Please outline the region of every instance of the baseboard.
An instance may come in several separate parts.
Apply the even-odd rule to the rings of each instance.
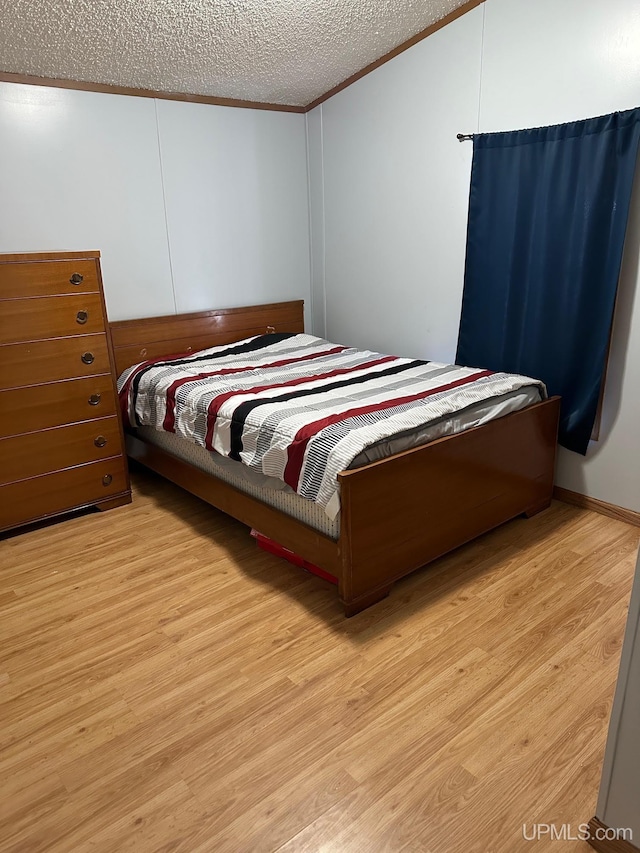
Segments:
[[[570,490],[555,486],[553,495],[555,499],[582,508],[588,509],[612,518],[626,522],[635,526],[640,526],[640,512],[638,512],[599,500]]]
[[[599,853],[638,853],[638,848],[633,844],[625,839],[620,838],[607,839],[603,837],[598,839],[598,835],[603,836],[607,833],[612,834],[614,831],[596,817],[593,817],[589,822],[589,836],[588,843]]]

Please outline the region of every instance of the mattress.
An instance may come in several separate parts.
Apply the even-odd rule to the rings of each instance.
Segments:
[[[341,531],[339,514],[333,521],[318,504],[300,496],[281,480],[267,476],[236,461],[193,443],[175,434],[142,425],[137,431],[142,439],[253,497],[308,525],[336,541]],[[541,398],[538,386],[527,386],[517,391],[489,401],[484,401],[424,429],[415,430],[372,445],[355,458],[350,468],[355,468],[450,434],[455,434],[539,402]]]
[[[137,429],[139,436],[147,442],[154,445],[198,469],[215,477],[237,488],[244,493],[259,500],[308,525],[335,540],[339,538],[340,528],[339,517],[332,521],[318,504],[301,497],[279,480],[264,477],[248,468],[241,463],[229,459],[171,433],[144,426]]]

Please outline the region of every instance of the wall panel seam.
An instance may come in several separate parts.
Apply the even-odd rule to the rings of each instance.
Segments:
[[[307,183],[307,200],[308,222],[309,246],[309,299],[310,305],[311,327],[310,331],[313,333],[316,327],[314,283],[314,252],[313,229],[312,200],[312,184],[311,165],[310,142],[309,116],[305,113],[305,131],[306,153]]]
[[[324,105],[320,104],[320,154],[321,176],[321,217],[322,237],[321,241],[322,259],[322,291],[324,307],[324,338],[328,339],[327,297],[326,280],[326,235],[325,194],[324,142]]]
[[[484,51],[485,49],[485,34],[486,12],[486,2],[482,4],[482,26],[481,33],[480,56],[479,78],[478,95],[478,108],[477,131],[479,134],[481,131],[481,116],[482,100],[483,78]]]
[[[174,273],[173,267],[170,236],[168,218],[168,213],[165,186],[164,171],[158,110],[158,101],[154,98],[154,104],[156,123],[156,130],[160,172],[160,178],[163,204],[163,208],[169,265],[170,276],[174,307],[174,314],[178,313]]]

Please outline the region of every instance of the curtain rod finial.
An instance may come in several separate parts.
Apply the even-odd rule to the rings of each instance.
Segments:
[[[473,140],[474,136],[473,134],[466,134],[458,133],[456,137],[458,140],[460,142],[468,140]]]

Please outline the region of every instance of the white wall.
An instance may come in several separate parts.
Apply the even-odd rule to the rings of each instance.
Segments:
[[[111,320],[301,298],[309,310],[310,288],[305,120],[303,115],[240,109],[12,84],[0,84],[0,251],[100,250],[108,312]]]
[[[100,250],[108,309],[111,319],[170,313],[174,308],[165,223],[154,102],[147,99],[11,84],[0,84],[0,252],[59,250]]]
[[[325,233],[325,241],[313,240],[313,254],[322,253],[324,270],[314,262],[314,304],[325,297],[328,338],[440,361],[454,359],[462,294],[471,145],[456,141],[456,133],[515,129],[573,120],[640,106],[640,5],[634,0],[489,0],[318,107],[308,124],[310,157],[323,160],[311,164],[312,219],[324,214],[324,222],[312,221],[312,235]],[[640,301],[636,295],[640,252],[640,176],[632,205],[610,363],[601,441],[593,444],[586,459],[563,450],[560,454],[557,481],[561,486],[640,512]]]
[[[170,248],[177,307],[182,312],[303,298],[309,304],[310,272],[305,117],[299,114],[229,108],[171,101],[157,101],[157,108]]]
[[[472,149],[457,142],[455,133],[477,129],[483,9],[477,8],[330,99],[318,109],[322,119],[308,124],[311,130],[322,128],[322,143],[315,142],[314,151],[323,150],[324,187],[312,186],[312,207],[318,193],[324,192],[324,252],[327,334],[332,339],[369,348],[450,361],[454,358],[463,280],[467,201]],[[313,240],[314,254],[322,248]],[[312,234],[320,230],[314,221]],[[319,289],[314,277],[314,293]]]

